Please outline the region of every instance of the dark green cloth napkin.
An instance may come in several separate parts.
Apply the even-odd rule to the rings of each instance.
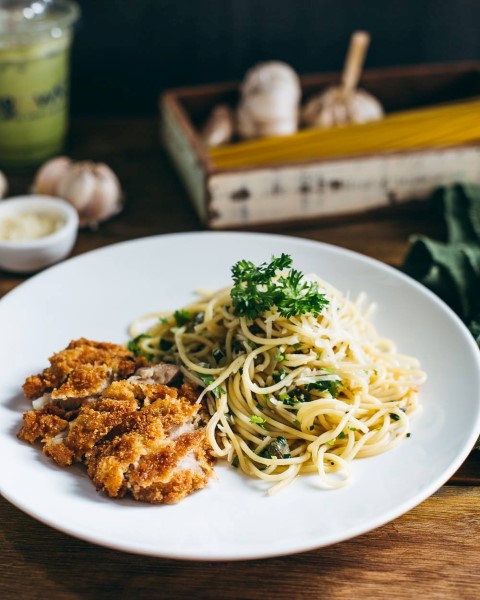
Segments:
[[[421,282],[445,301],[462,319],[480,346],[480,186],[469,184],[455,184],[438,188],[429,200],[432,213],[440,213],[445,223],[447,234],[447,242],[441,242],[419,235],[411,238],[411,245],[403,266],[404,272]],[[480,450],[480,438],[476,445]]]

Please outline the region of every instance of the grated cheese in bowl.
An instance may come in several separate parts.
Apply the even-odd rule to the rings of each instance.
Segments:
[[[51,235],[61,228],[66,222],[60,215],[52,213],[31,211],[33,212],[22,212],[5,218],[0,221],[0,239],[7,241],[25,241],[39,239]]]

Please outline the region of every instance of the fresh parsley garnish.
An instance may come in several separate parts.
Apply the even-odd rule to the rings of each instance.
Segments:
[[[225,356],[225,354],[222,349],[217,347],[218,348],[214,348],[212,352],[212,355],[216,362],[219,363]]]
[[[279,257],[273,257],[270,263],[263,263],[258,266],[247,260],[241,260],[232,267],[232,274],[234,285],[230,293],[232,300],[234,314],[252,319],[262,315],[268,311],[276,309],[280,315],[288,318],[298,315],[308,313],[317,316],[328,302],[324,294],[319,291],[317,283],[305,280],[302,272],[292,268],[292,259],[289,255],[283,254]]]
[[[171,341],[161,338],[159,342],[159,349],[166,352],[172,348],[173,344]]]
[[[236,339],[235,338],[232,342],[232,349],[233,353],[245,353],[245,348],[243,344],[240,340]]]
[[[188,311],[182,309],[174,312],[174,317],[177,327],[181,327],[187,323],[191,320],[192,316]]]
[[[226,393],[224,388],[217,386],[212,390],[212,394],[213,394],[215,398],[220,398],[221,395]]]
[[[390,418],[391,416],[392,420],[396,421],[400,420],[400,416],[398,414],[394,413],[390,413]]]
[[[151,361],[154,359],[154,355],[151,353],[147,353],[140,347],[139,342],[143,339],[150,338],[151,336],[147,334],[141,334],[128,341],[127,347],[136,357],[143,356],[149,361]]]
[[[265,424],[266,422],[265,418],[255,415],[250,415],[249,419],[250,423],[259,425],[260,427],[265,428]]]
[[[313,390],[320,391],[325,391],[329,393],[333,398],[337,397],[340,390],[342,384],[340,380],[322,380],[310,383],[305,385],[305,390],[309,391]]]
[[[272,376],[272,380],[276,383],[278,383],[285,378],[286,374],[285,370],[283,369],[279,369],[278,371],[273,373]]]
[[[221,395],[226,393],[224,388],[218,386],[210,390],[213,395],[215,398],[219,398]],[[199,375],[199,378],[203,381],[207,388],[215,379],[213,376],[209,375]]]

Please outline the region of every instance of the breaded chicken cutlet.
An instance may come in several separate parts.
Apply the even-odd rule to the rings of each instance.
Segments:
[[[148,366],[143,358],[137,357],[122,346],[82,339],[71,342],[66,349],[50,357],[50,366],[40,374],[28,377],[23,387],[26,396],[33,401],[34,409],[24,413],[22,427],[18,434],[19,438],[31,443],[41,440],[44,453],[62,467],[81,462],[86,465],[88,474],[98,489],[113,497],[122,497],[129,494],[138,500],[154,503],[175,503],[194,491],[205,487],[213,469],[214,460],[205,436],[204,419],[196,390],[186,383],[181,384],[180,370],[174,365],[162,363]]]

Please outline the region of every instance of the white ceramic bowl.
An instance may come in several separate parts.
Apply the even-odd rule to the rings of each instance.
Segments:
[[[0,268],[11,272],[24,273],[34,272],[51,265],[65,258],[71,252],[77,237],[79,220],[77,211],[67,202],[58,198],[39,195],[28,195],[15,197],[0,201],[0,222],[7,218],[13,218],[22,213],[38,212],[44,214],[51,214],[62,220],[63,224],[53,233],[36,239],[17,241],[0,239]]]

